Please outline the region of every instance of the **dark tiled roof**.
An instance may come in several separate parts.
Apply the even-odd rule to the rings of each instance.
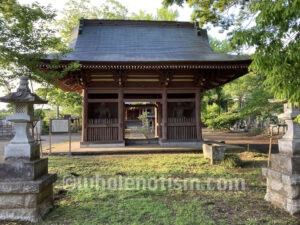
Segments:
[[[192,62],[229,62],[249,60],[249,57],[224,54],[213,52],[209,44],[206,30],[199,29],[191,23],[185,22],[140,21],[115,20],[81,20],[81,25],[72,30],[70,46],[75,51],[68,54],[60,60],[65,61],[112,62]]]

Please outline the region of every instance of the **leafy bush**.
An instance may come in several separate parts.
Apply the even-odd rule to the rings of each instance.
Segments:
[[[226,154],[224,158],[221,162],[220,165],[221,165],[227,168],[239,168],[243,166],[243,162],[237,154]]]
[[[206,122],[208,126],[208,128],[213,129],[227,129],[229,130],[231,126],[232,126],[241,119],[240,114],[234,113],[224,113],[212,119],[208,119]]]
[[[204,104],[204,105],[201,110],[201,117],[202,121],[206,124],[207,120],[216,118],[218,116],[221,109],[217,104],[214,103],[211,105]]]
[[[294,121],[298,123],[300,123],[300,115],[298,115],[297,118],[296,117]]]

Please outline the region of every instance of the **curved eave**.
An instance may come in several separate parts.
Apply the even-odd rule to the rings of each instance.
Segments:
[[[106,69],[104,70],[111,69],[128,69],[147,70],[152,69],[150,70],[161,69],[244,69],[248,68],[252,61],[251,58],[247,60],[223,61],[172,61],[150,62],[105,62],[83,61],[79,61],[80,65],[80,68],[85,69]],[[40,68],[52,69],[61,68],[59,69],[67,68],[70,63],[77,62],[75,61],[69,61],[61,60],[58,65],[52,65],[50,59],[41,59],[42,63],[40,64]]]

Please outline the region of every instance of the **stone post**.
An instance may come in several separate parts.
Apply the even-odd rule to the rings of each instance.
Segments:
[[[16,132],[15,136],[5,148],[4,158],[5,157],[4,163],[0,163],[0,220],[26,221],[33,222],[39,222],[42,218],[53,206],[53,184],[56,180],[56,174],[48,174],[48,158],[40,159],[40,146],[35,141],[30,131],[33,122],[39,120],[34,115],[33,104],[43,104],[48,102],[41,99],[36,95],[30,92],[28,85],[28,80],[27,76],[22,76],[19,88],[14,92],[5,97],[1,97],[0,101],[14,104],[14,114],[6,118],[14,123]]]
[[[265,198],[265,200],[270,202],[278,207],[282,208],[286,211],[292,215],[299,214],[300,212],[300,124],[293,121],[300,113],[300,108],[291,105],[285,104],[284,107],[284,113],[278,116],[278,117],[286,122],[288,126],[288,130],[286,134],[278,141],[279,149],[279,154],[272,154],[271,159],[271,168],[264,168],[262,172],[267,179],[267,192]]]

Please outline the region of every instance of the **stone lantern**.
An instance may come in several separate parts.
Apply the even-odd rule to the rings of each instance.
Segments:
[[[278,140],[279,154],[272,154],[271,158],[271,162],[272,168],[263,168],[263,174],[267,179],[267,192],[265,198],[266,200],[290,213],[291,215],[300,214],[300,124],[293,121],[300,113],[300,108],[294,106],[289,104],[284,104],[284,113],[279,115],[279,119],[285,120],[288,126],[287,132],[282,139]]]
[[[16,133],[14,137],[6,147],[4,155],[5,161],[0,164],[0,220],[15,220],[35,222],[40,221],[45,214],[53,207],[53,184],[56,180],[56,174],[48,174],[48,158],[41,159],[39,144],[35,142],[30,129],[34,121],[39,120],[34,115],[34,104],[44,104],[48,102],[43,100],[35,94],[31,92],[28,86],[28,76],[22,76],[17,92],[13,92],[4,97],[0,97],[0,102],[12,103],[14,107],[14,114],[6,119],[14,123]]]

